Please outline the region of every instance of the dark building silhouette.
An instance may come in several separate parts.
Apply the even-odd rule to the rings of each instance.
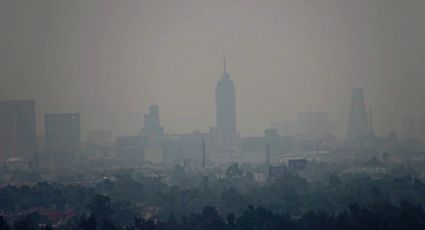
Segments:
[[[288,162],[288,169],[291,170],[301,170],[306,168],[307,167],[307,163],[308,163],[306,159],[302,158],[303,159],[289,159]]]
[[[36,149],[36,136],[35,113],[35,101],[31,100],[26,101],[0,101],[0,160],[4,160],[12,156],[32,156]]]
[[[155,105],[151,105],[149,108],[149,113],[144,115],[144,126],[142,130],[142,135],[146,137],[147,137],[148,141],[151,142],[155,142],[163,136],[163,129],[160,125],[159,111],[159,107]]]
[[[222,75],[216,86],[216,127],[217,139],[219,151],[224,152],[234,150],[237,146],[238,141],[236,127],[236,119],[235,96],[235,87],[233,82],[230,78],[230,75],[226,71],[226,64],[224,59],[224,70]]]
[[[355,141],[367,137],[370,132],[369,121],[366,109],[364,100],[363,91],[360,87],[352,90],[352,94],[349,121],[347,133],[347,139],[350,141]]]
[[[281,136],[276,129],[264,129],[264,136],[258,137],[246,137],[242,138],[242,148],[244,152],[263,152],[268,149],[268,153],[272,156],[284,154],[290,152],[292,147],[292,138],[289,136]]]
[[[163,129],[160,124],[159,107],[155,105],[151,105],[149,108],[149,113],[144,115],[144,126],[142,130],[141,136],[145,139],[145,143],[143,151],[144,157],[143,155],[143,160],[147,162],[158,163],[163,162],[164,158],[164,153],[162,143],[164,139],[164,133]]]
[[[270,166],[268,169],[268,173],[269,179],[273,179],[283,177],[286,173],[287,175],[288,170],[286,166],[281,165],[279,166]]]
[[[80,132],[80,113],[53,113],[51,114],[45,114],[44,118],[45,120],[45,138],[47,151],[52,152],[74,152],[79,145],[81,141]]]
[[[144,137],[140,136],[128,136],[124,137],[118,137],[116,141],[116,146],[119,156],[118,160],[122,163],[129,165],[138,165],[143,163],[144,161],[144,155],[145,143],[146,141]]]

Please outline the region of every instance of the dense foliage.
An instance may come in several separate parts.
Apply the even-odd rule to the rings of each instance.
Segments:
[[[71,229],[118,229],[125,226],[129,229],[307,229],[423,229],[425,217],[422,208],[425,204],[425,184],[417,177],[406,175],[390,175],[377,179],[365,176],[345,177],[330,175],[326,182],[309,182],[304,178],[294,174],[289,174],[260,186],[254,182],[250,175],[228,176],[222,179],[211,179],[207,182],[198,179],[196,186],[187,181],[194,181],[182,171],[173,178],[174,185],[166,184],[163,179],[131,175],[127,173],[115,175],[112,179],[106,179],[92,186],[41,182],[31,186],[5,186],[0,189],[0,210],[7,214],[14,213],[24,213],[28,218],[15,220],[11,223],[0,217],[0,229],[37,229],[40,223],[54,224],[41,216],[31,212],[33,208],[40,207],[58,210],[74,210],[78,215],[68,219],[60,228]],[[176,186],[181,182],[183,186]]]
[[[229,214],[224,218],[218,214],[217,210],[213,207],[205,207],[200,214],[191,214],[183,216],[178,221],[172,213],[167,221],[156,221],[152,219],[147,219],[135,218],[131,224],[125,225],[118,225],[109,219],[108,214],[103,212],[96,215],[96,212],[92,212],[88,215],[82,215],[77,223],[69,223],[61,228],[68,229],[93,230],[116,230],[120,229],[135,230],[165,230],[169,229],[184,230],[261,230],[266,229],[271,230],[276,229],[299,230],[320,230],[324,229],[331,230],[390,230],[394,229],[401,230],[421,230],[425,229],[425,214],[423,210],[420,206],[416,206],[404,200],[399,206],[394,206],[388,203],[383,203],[368,208],[360,206],[356,204],[351,204],[348,208],[337,214],[331,214],[325,211],[311,211],[307,212],[297,219],[289,214],[276,214],[264,208],[260,207],[255,208],[250,205],[239,217],[235,217],[234,214]],[[31,217],[15,222],[10,227],[0,216],[0,230],[7,230],[11,229],[20,230],[53,229],[49,226],[38,227]]]

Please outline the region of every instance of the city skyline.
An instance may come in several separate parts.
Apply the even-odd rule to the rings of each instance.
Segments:
[[[385,135],[392,129],[399,131],[403,119],[408,116],[421,117],[425,115],[423,84],[425,52],[422,44],[425,31],[420,22],[424,22],[424,2],[382,2],[328,0],[320,3],[313,1],[289,1],[261,3],[254,1],[221,1],[200,3],[193,1],[159,3],[147,1],[118,4],[113,1],[97,2],[78,1],[74,3],[42,1],[35,3],[28,1],[1,2],[1,26],[4,36],[0,43],[0,85],[4,86],[0,92],[0,100],[32,99],[36,101],[37,130],[43,130],[43,114],[67,111],[81,112],[83,137],[90,130],[114,130],[114,136],[137,133],[143,124],[143,116],[150,104],[157,104],[162,110],[162,124],[167,133],[188,133],[195,130],[206,131],[215,124],[214,85],[221,68],[221,57],[226,54],[233,79],[236,83],[237,127],[242,136],[257,136],[274,121],[295,120],[298,113],[308,110],[328,112],[329,120],[336,123],[339,136],[345,136],[349,114],[350,93],[353,88],[364,88],[367,106],[372,107],[375,115],[374,126],[378,135]]]
[[[228,129],[226,132],[235,133],[236,137],[240,135],[236,128],[236,122],[237,120],[235,111],[227,111],[226,113],[234,114],[230,116],[235,116],[234,120],[230,125],[229,121],[223,121],[229,119],[223,117],[223,112],[219,112],[219,110],[227,110],[231,109],[233,110],[237,107],[234,96],[235,88],[229,74],[226,69],[226,60],[224,56],[223,71],[216,85],[216,107],[215,105],[216,113],[216,121],[215,126],[210,126],[210,133],[212,128],[218,128],[220,123]],[[364,130],[358,132],[366,132],[373,131],[369,125],[372,125],[369,115],[366,110],[366,101],[363,95],[363,88],[352,88],[351,101],[349,111],[350,111],[347,120],[346,133],[340,134],[340,131],[336,131],[335,129],[328,127],[329,130],[327,134],[336,135],[341,140],[352,140],[353,138],[350,133],[352,128],[350,127],[358,128],[359,124],[353,124],[353,118],[353,113],[365,113],[360,115],[360,123]],[[227,103],[230,95],[228,95],[220,100],[220,94],[227,90],[218,90],[219,83],[227,82],[230,81],[233,88],[233,100],[233,105],[225,105],[225,109],[221,108],[220,104]],[[158,105],[150,104],[148,108],[148,114],[143,115],[144,118],[139,129],[142,129],[141,135],[143,135],[144,130],[146,128],[146,124],[150,125],[151,121],[146,117],[153,113],[156,114],[156,118],[158,121],[155,122],[159,124],[159,118],[158,111],[159,107]],[[50,112],[42,112],[44,118],[43,121],[44,127],[42,128],[36,127],[36,135],[46,135],[45,127],[46,127],[45,119],[46,115],[53,114],[80,114],[79,112],[73,113],[68,113],[63,111],[59,111],[54,113]],[[299,120],[301,116],[310,116],[307,114],[328,114],[320,110],[314,111],[313,112],[309,106],[308,112],[297,112],[297,116],[292,119],[294,120],[286,120],[286,122],[291,122],[295,120]],[[396,131],[403,133],[405,128],[404,125],[405,120],[402,120],[402,123],[398,124],[402,128],[396,130],[390,127],[389,132]],[[29,99],[27,100],[3,100],[3,102],[22,102],[33,101],[34,105],[38,103],[34,100]],[[270,121],[268,126],[263,127],[263,130],[270,128],[282,129],[273,126],[275,121]],[[305,134],[310,135],[304,131],[299,130],[294,133],[288,135],[296,135],[300,134],[305,135]],[[127,133],[116,135],[116,137],[130,135],[137,135],[137,131],[136,133]],[[185,133],[198,132],[201,129],[193,129]],[[81,136],[87,137],[86,136],[91,130],[87,130],[87,133],[81,132]],[[168,132],[169,135],[184,134],[184,132],[176,133]],[[161,135],[165,134],[163,128],[159,126]],[[230,137],[226,134],[220,133],[219,135]],[[402,119],[411,118],[412,117],[408,115]],[[357,136],[354,140],[363,135],[356,134]],[[99,131],[105,128],[103,127],[98,127]],[[369,108],[369,114],[373,109]],[[385,136],[386,132],[380,135]],[[246,137],[252,136],[254,135],[246,135]],[[288,131],[291,133],[291,127]],[[332,125],[331,121],[328,125]],[[302,124],[305,126],[310,124]],[[85,137],[83,141],[87,141]],[[36,111],[37,106],[34,106]],[[355,114],[354,117],[359,115]],[[224,123],[228,123],[225,126]],[[362,136],[366,138],[366,135]]]
[[[320,229],[375,230],[425,230],[425,0],[263,0],[8,0],[0,1],[0,230],[54,230],[69,229],[92,230],[175,230],[251,230],[266,229],[311,230]]]

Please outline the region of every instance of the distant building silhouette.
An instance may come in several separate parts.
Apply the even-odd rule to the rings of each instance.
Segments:
[[[286,166],[282,165],[279,166],[270,166],[268,169],[268,175],[269,179],[274,179],[282,177],[289,172]]]
[[[45,135],[46,147],[49,152],[74,152],[79,145],[81,141],[80,126],[80,113],[51,113],[49,114],[45,114],[44,118],[45,120]]]
[[[246,137],[242,138],[242,148],[244,152],[263,152],[266,150],[270,156],[270,157],[287,153],[291,151],[292,140],[290,136],[281,136],[276,129],[264,129],[264,136],[250,137]]]
[[[131,166],[143,164],[144,160],[145,142],[145,138],[139,135],[137,136],[126,136],[118,137],[116,141],[116,146],[117,152],[119,156],[118,161],[126,165],[133,165]]]
[[[25,156],[32,157],[32,155],[36,149],[36,138],[35,105],[35,101],[31,100],[27,101],[0,101],[0,160],[4,160],[12,156]]]
[[[142,135],[146,137],[147,137],[148,141],[156,141],[161,137],[163,136],[163,129],[160,125],[159,111],[159,107],[155,105],[151,105],[149,108],[149,113],[144,115],[144,126],[142,130]]]
[[[202,162],[203,140],[205,140],[204,145],[205,143],[206,152],[208,152],[209,143],[211,143],[208,138],[210,135],[207,133],[203,133],[196,131],[191,133],[174,135],[167,135],[163,142],[164,152],[164,157],[165,161],[172,162],[172,161],[179,162],[186,160],[189,160],[198,162]]]
[[[352,94],[350,112],[348,128],[347,133],[347,139],[350,141],[355,141],[365,137],[370,133],[369,122],[365,105],[363,91],[360,87],[352,90]]]
[[[236,120],[235,95],[235,87],[233,82],[230,78],[230,75],[226,71],[226,63],[224,59],[224,70],[222,75],[216,86],[216,128],[219,151],[224,152],[233,150],[237,147],[238,137],[237,139]]]
[[[155,105],[151,105],[149,108],[149,113],[144,115],[144,126],[142,130],[142,135],[145,139],[145,143],[143,151],[143,160],[148,162],[157,163],[161,163],[164,159],[163,154],[164,156],[163,146],[162,148],[161,143],[164,138],[164,134],[163,129],[160,124],[159,107]]]

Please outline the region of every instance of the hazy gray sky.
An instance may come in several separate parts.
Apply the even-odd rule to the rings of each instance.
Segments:
[[[194,130],[205,131],[215,123],[215,104],[214,87],[222,71],[222,57],[226,55],[228,70],[236,85],[237,121],[241,135],[258,135],[273,121],[293,120],[297,112],[305,111],[309,108],[328,112],[331,120],[339,125],[340,130],[344,131],[347,123],[351,90],[354,86],[364,88],[367,107],[373,107],[375,127],[381,134],[391,128],[398,129],[400,120],[404,115],[425,116],[425,1],[421,0],[278,0],[274,1],[222,0],[207,1],[193,0],[130,1],[100,0],[36,0],[0,0],[0,100],[13,99],[35,99],[37,108],[38,133],[43,133],[43,113],[48,112],[81,112],[84,137],[87,130],[100,129],[114,130],[114,135],[130,135],[140,131],[144,115],[150,104],[159,104],[162,125],[167,133],[190,132]]]

